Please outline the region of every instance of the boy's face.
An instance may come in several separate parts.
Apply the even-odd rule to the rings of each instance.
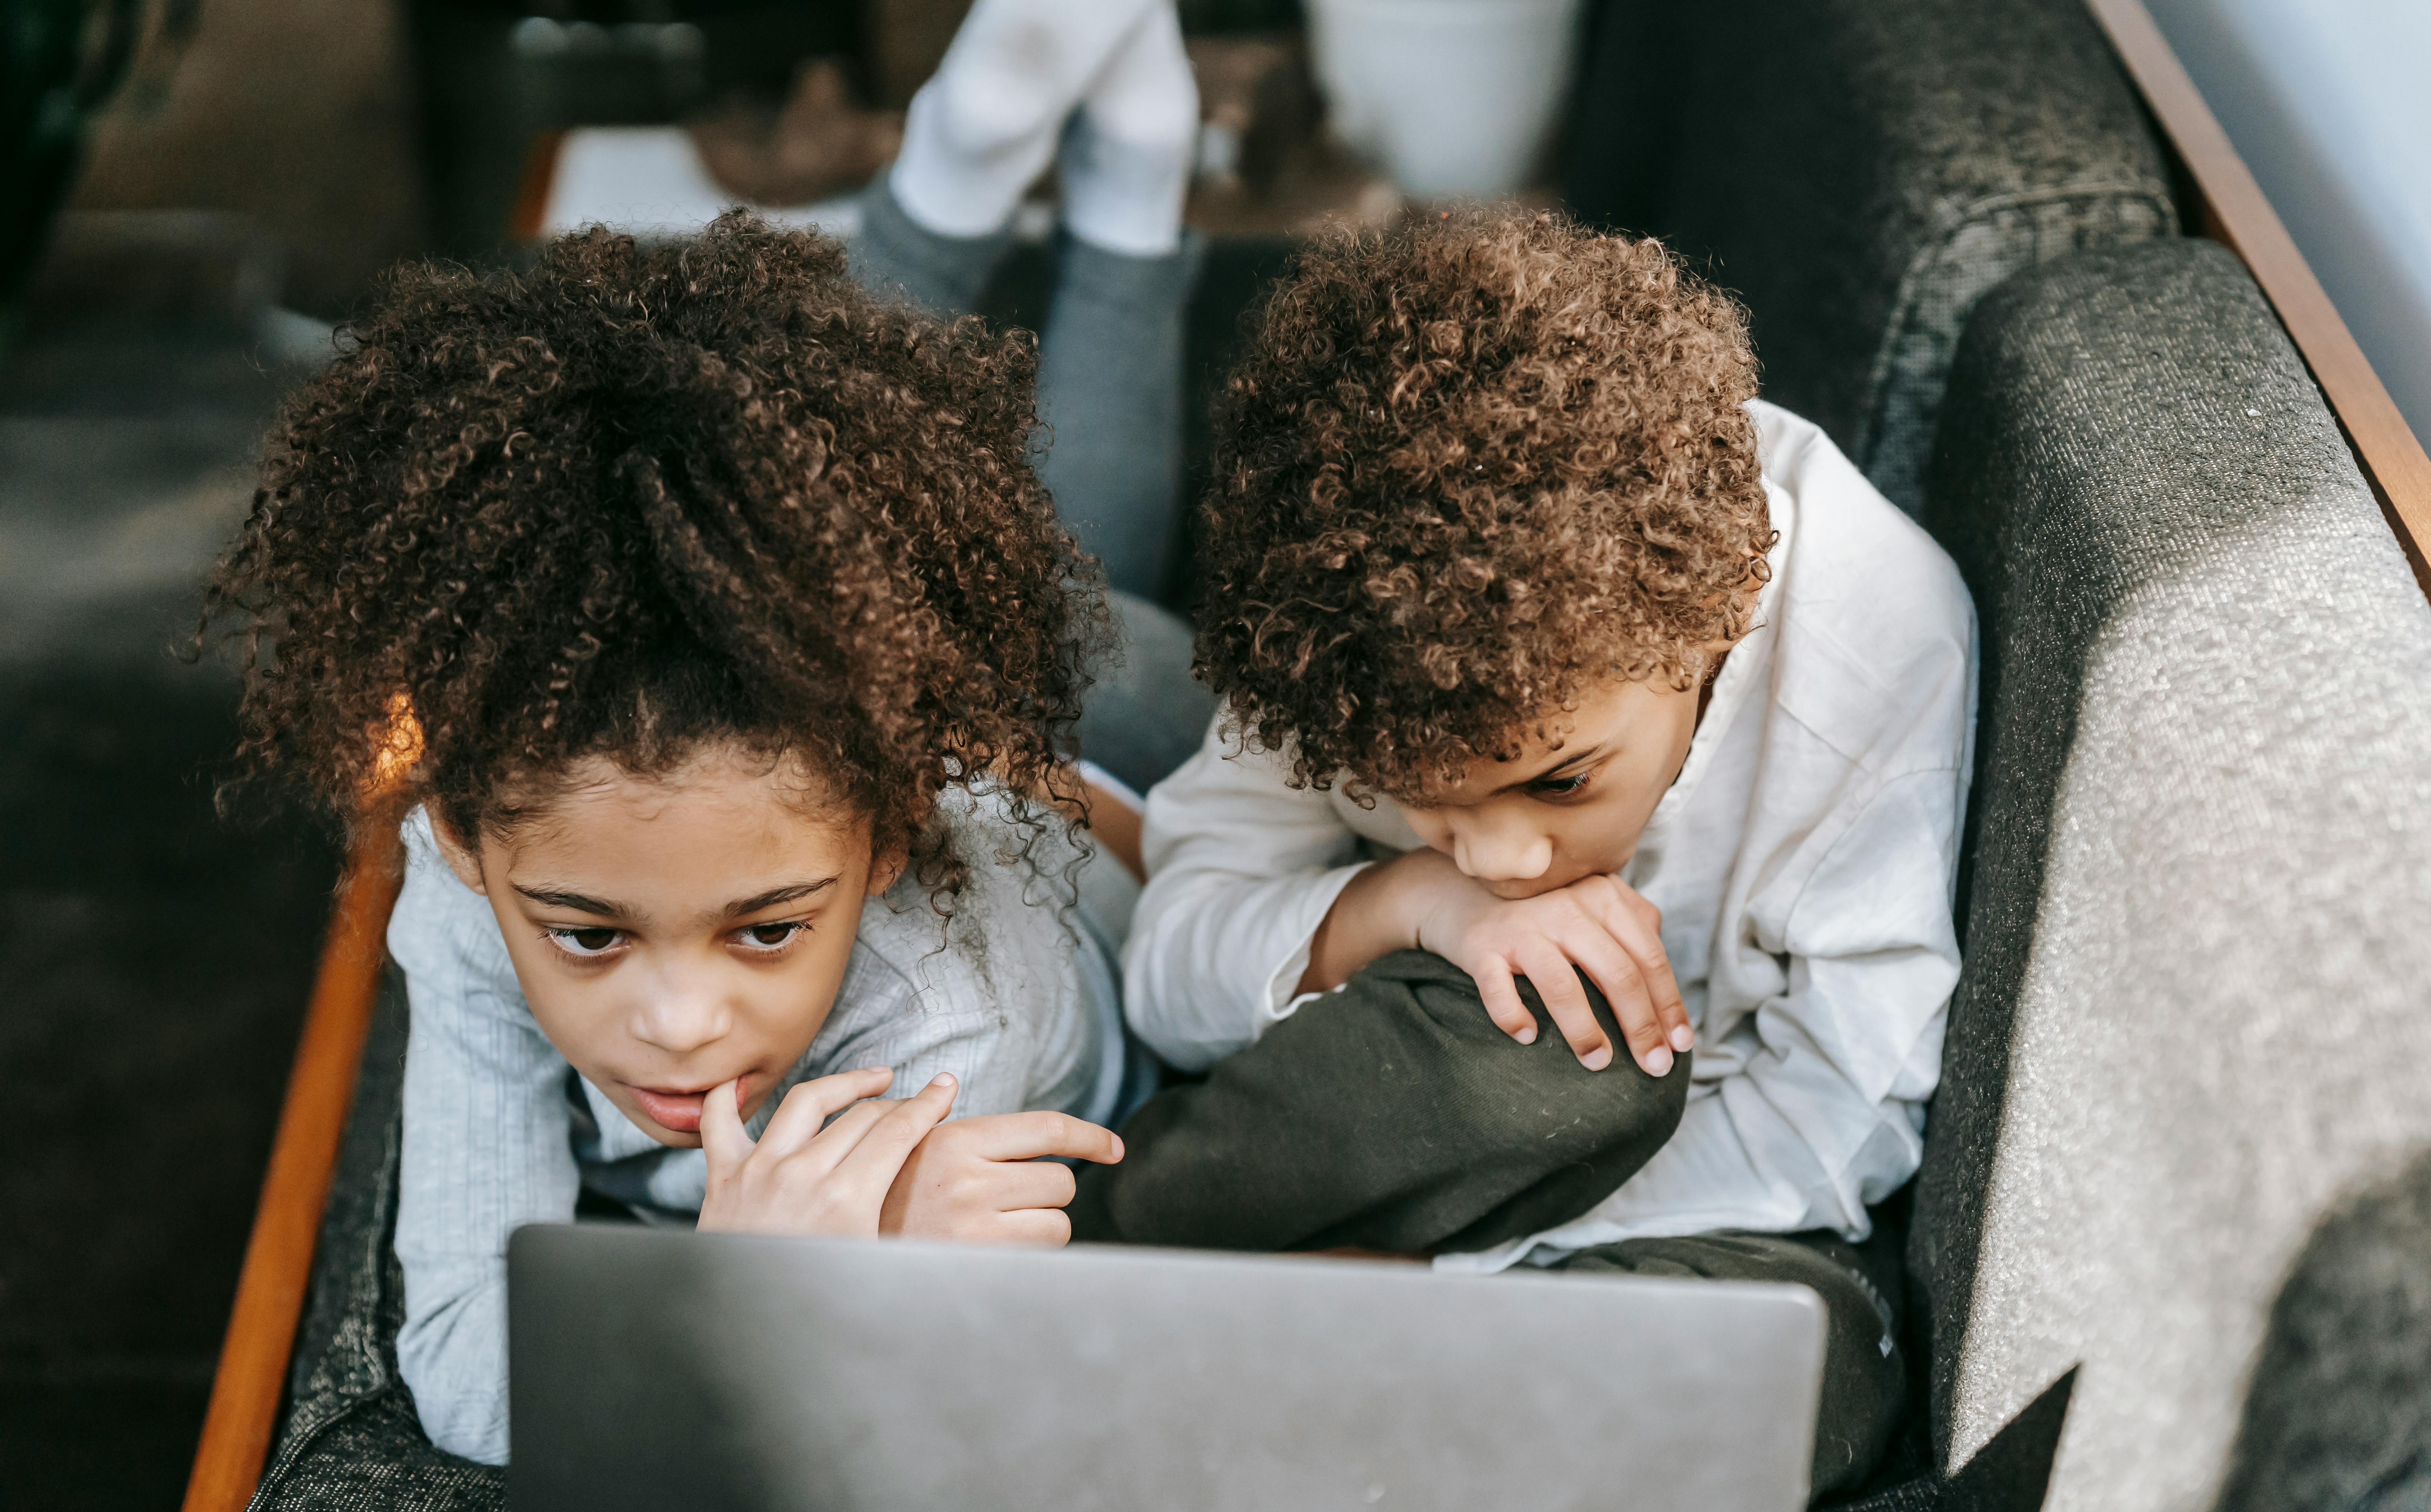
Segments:
[[[1429,846],[1451,858],[1462,872],[1504,899],[1519,899],[1552,891],[1592,875],[1618,873],[1626,865],[1653,810],[1681,769],[1698,723],[1700,690],[1675,691],[1666,683],[1614,680],[1589,687],[1571,714],[1553,722],[1546,738],[1528,742],[1514,761],[1476,761],[1456,785],[1437,789],[1427,805],[1401,804],[1408,821]]]
[[[873,867],[867,821],[847,810],[806,803],[802,771],[731,749],[710,748],[662,778],[636,778],[599,759],[578,764],[561,795],[503,839],[483,835],[477,850],[437,825],[442,849],[460,880],[490,899],[532,1014],[558,1050],[642,1130],[667,1146],[696,1147],[704,1093],[738,1077],[740,1108],[746,1118],[798,1060],[830,1014],[851,950],[864,899],[888,886],[894,866]]]

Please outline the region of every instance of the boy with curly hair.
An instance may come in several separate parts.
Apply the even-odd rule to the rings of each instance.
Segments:
[[[1127,1071],[1112,952],[1128,885],[1071,817],[1086,801],[1057,747],[1073,723],[1105,613],[1028,459],[1033,357],[1026,341],[876,301],[848,280],[838,245],[729,216],[694,244],[649,249],[600,231],[558,242],[522,277],[431,266],[399,272],[345,352],[293,401],[270,445],[254,512],[211,590],[209,614],[246,625],[243,753],[260,774],[296,780],[348,823],[405,823],[406,876],[388,935],[411,1004],[395,1250],[406,1285],[398,1364],[430,1439],[451,1453],[497,1463],[508,1454],[504,1245],[514,1227],[594,1209],[699,1227],[1063,1243],[1071,1171],[1040,1156],[1114,1161]]]
[[[1162,1094],[1125,1128],[1127,1162],[1085,1176],[1072,1214],[1079,1237],[1282,1249],[1369,1248],[1485,1271],[1514,1265],[1802,1282],[1822,1295],[1832,1320],[1814,1488],[1846,1488],[1869,1472],[1900,1418],[1899,1260],[1869,1213],[1914,1174],[1958,958],[1952,900],[1970,754],[1976,651],[1971,606],[1952,563],[1811,425],[1759,399],[1741,312],[1655,244],[1593,235],[1549,215],[1476,212],[1319,244],[1272,295],[1228,393],[1216,488],[1201,519],[1207,579],[1197,668],[1226,702],[1197,756],[1149,796],[1144,846],[1149,876],[1126,950],[1127,1009],[1143,1038],[1205,1082]]]

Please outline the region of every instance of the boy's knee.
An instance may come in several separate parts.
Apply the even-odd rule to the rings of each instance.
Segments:
[[[1435,1117],[1463,1126],[1480,1143],[1542,1141],[1551,1128],[1596,1146],[1624,1138],[1650,1151],[1668,1139],[1685,1112],[1693,1056],[1682,1053],[1665,1076],[1652,1077],[1624,1053],[1600,1071],[1582,1066],[1531,988],[1521,993],[1539,1028],[1534,1042],[1521,1046],[1491,1020],[1474,981],[1445,959],[1424,952],[1403,950],[1357,972],[1344,987],[1302,1010],[1334,1016],[1333,1033],[1396,1050],[1399,1074],[1433,1084]],[[1588,999],[1606,1034],[1622,1043],[1604,998],[1589,984]]]

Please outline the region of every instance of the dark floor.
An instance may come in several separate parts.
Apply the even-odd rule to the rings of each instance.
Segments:
[[[334,878],[331,848],[310,828],[226,822],[213,812],[212,774],[230,746],[233,681],[224,670],[181,664],[169,648],[191,621],[195,586],[250,496],[244,470],[280,386],[249,335],[232,330],[55,330],[0,360],[0,1074],[20,1135],[0,1184],[0,1503],[11,1507],[167,1507],[181,1496]]]

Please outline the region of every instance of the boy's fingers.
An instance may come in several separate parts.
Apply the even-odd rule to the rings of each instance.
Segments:
[[[1062,1113],[1040,1111],[967,1119],[964,1126],[985,1124],[984,1131],[974,1130],[976,1152],[983,1159],[1010,1162],[1033,1160],[1045,1157],[1077,1158],[1108,1165],[1122,1159],[1121,1139],[1109,1130]]]
[[[1601,1070],[1610,1064],[1614,1054],[1611,1043],[1597,1021],[1570,960],[1561,950],[1549,947],[1520,962],[1562,1035],[1581,1063],[1591,1070]]]
[[[785,1156],[808,1144],[835,1113],[886,1089],[894,1075],[890,1068],[875,1067],[839,1073],[798,1084],[787,1093],[764,1131],[760,1143],[773,1155]]]
[[[1501,959],[1492,959],[1471,974],[1489,1019],[1519,1044],[1526,1045],[1535,1041],[1537,1031],[1535,1019],[1519,998],[1509,966]]]
[[[1645,976],[1636,960],[1607,938],[1589,942],[1572,952],[1603,994],[1634,1058],[1652,1076],[1667,1074],[1673,1058],[1667,1037],[1669,1029],[1657,1013]]]
[[[740,1119],[737,1081],[730,1081],[713,1087],[704,1097],[699,1133],[707,1164],[712,1176],[721,1175],[734,1168],[751,1153],[754,1144]]]
[[[1632,893],[1607,899],[1597,915],[1608,932],[1629,953],[1641,971],[1666,1043],[1675,1051],[1685,1052],[1694,1048],[1694,1033],[1676,978],[1660,940],[1660,913]]]

